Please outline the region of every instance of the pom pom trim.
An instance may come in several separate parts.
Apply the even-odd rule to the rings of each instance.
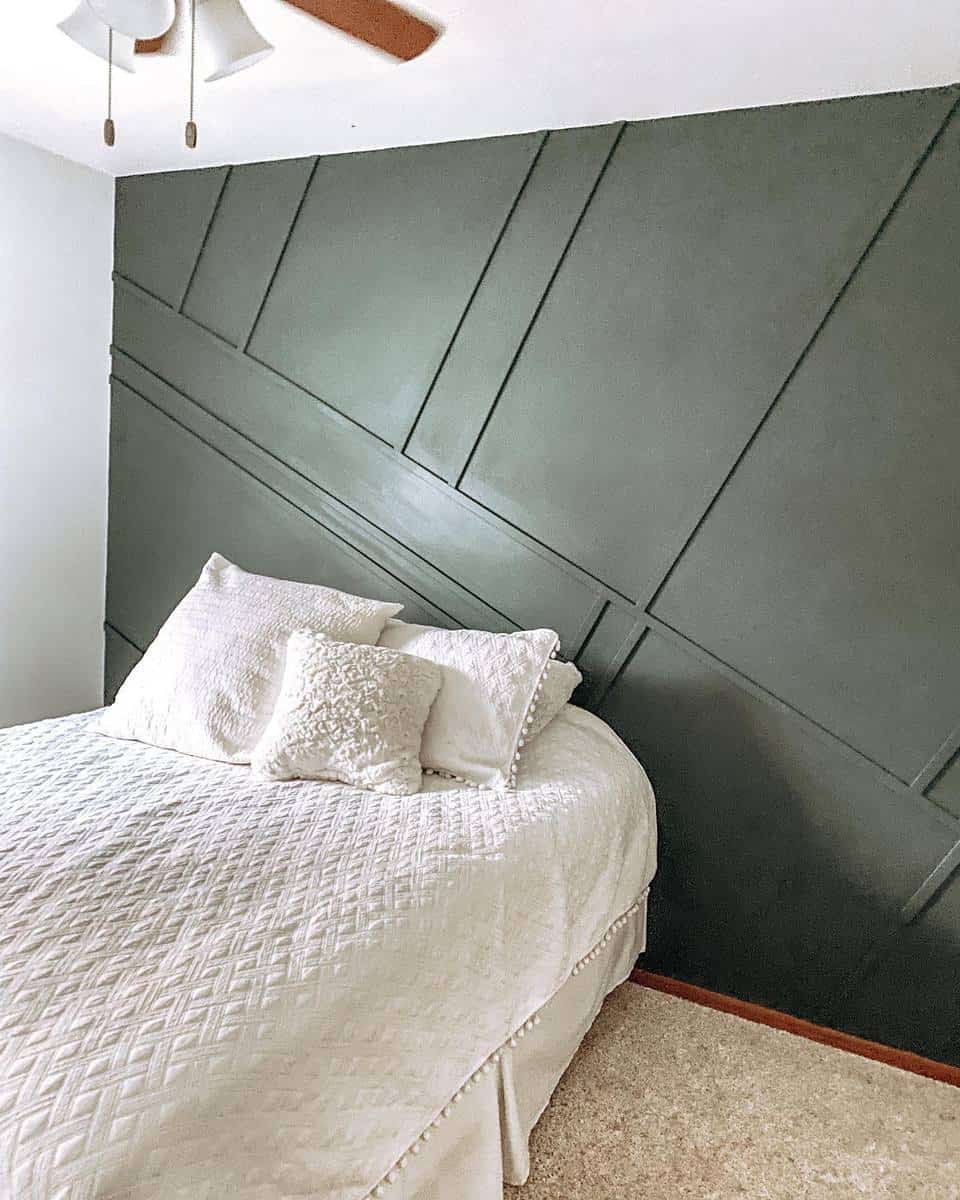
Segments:
[[[388,1195],[388,1190],[398,1179],[400,1173],[409,1165],[410,1157],[418,1155],[442,1121],[449,1119],[465,1096],[500,1063],[506,1051],[517,1047],[520,1040],[532,1033],[541,1023],[540,1009],[535,1012],[519,1025],[508,1037],[464,1082],[428,1125],[366,1196],[363,1200],[380,1200]],[[577,976],[596,960],[613,938],[644,906],[648,893],[648,888],[636,902],[612,923],[591,950],[572,967],[570,976]]]

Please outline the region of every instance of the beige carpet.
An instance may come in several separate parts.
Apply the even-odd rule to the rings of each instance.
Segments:
[[[960,1200],[960,1090],[628,983],[610,996],[531,1138],[532,1172],[526,1187],[504,1189],[509,1200],[809,1200],[868,1197],[872,1200]]]

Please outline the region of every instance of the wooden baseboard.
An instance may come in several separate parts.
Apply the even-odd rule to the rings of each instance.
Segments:
[[[636,984],[802,1037],[808,1040],[836,1048],[960,1088],[960,1068],[832,1029],[768,1008],[665,976],[636,968],[630,978]]]

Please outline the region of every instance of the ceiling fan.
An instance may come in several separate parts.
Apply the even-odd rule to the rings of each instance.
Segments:
[[[175,55],[188,50],[190,58],[190,116],[186,130],[186,143],[191,149],[196,147],[196,127],[193,117],[194,75],[199,57],[202,76],[209,83],[255,65],[275,49],[257,30],[239,0],[82,0],[77,9],[58,25],[73,41],[109,63],[111,75],[114,66],[131,73],[135,71],[137,55]],[[411,61],[429,48],[440,37],[441,29],[391,0],[279,0],[399,61]],[[112,117],[112,86],[108,85],[108,116],[103,128],[106,145],[114,145],[115,133]]]

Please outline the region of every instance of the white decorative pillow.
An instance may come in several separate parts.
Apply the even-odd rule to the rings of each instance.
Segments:
[[[386,620],[403,606],[361,598],[334,589],[250,574],[215,553],[204,567],[197,583],[175,608],[98,722],[99,731],[114,737],[136,740],[200,757],[246,764],[263,733],[279,692],[284,650],[291,631],[306,627],[346,642],[374,644]]]
[[[557,634],[549,629],[502,634],[473,630],[453,630],[388,621],[378,644],[430,660],[442,669],[443,684],[426,724],[421,749],[422,766],[486,787],[499,788],[515,785],[519,753],[531,729],[533,707],[542,689],[542,679],[547,663],[559,644]]]
[[[582,675],[575,665],[571,663],[554,660],[549,663],[544,678],[543,689],[533,713],[533,721],[526,739],[527,743],[544,730],[559,714],[568,702],[574,691],[582,681]]]
[[[378,792],[407,796],[421,789],[421,765],[419,754],[423,729],[442,682],[441,670],[428,661],[385,648],[346,644],[309,631],[296,631],[288,641],[282,685],[274,712],[251,761],[254,772],[271,779],[299,778],[337,780]]]

